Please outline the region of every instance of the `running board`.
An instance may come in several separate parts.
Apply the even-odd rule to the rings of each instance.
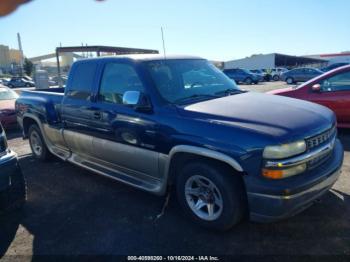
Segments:
[[[53,154],[60,158],[64,160],[66,160],[71,156],[71,152],[60,148],[55,146],[53,146],[50,148]]]
[[[142,179],[128,175],[124,173],[101,165],[93,162],[77,155],[72,153],[72,156],[66,160],[70,162],[86,169],[93,172],[109,178],[118,181],[132,186],[143,190],[157,194],[161,191],[162,185],[161,181],[147,176],[147,179]]]

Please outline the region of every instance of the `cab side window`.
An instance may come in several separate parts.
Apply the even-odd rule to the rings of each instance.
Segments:
[[[324,92],[345,91],[350,91],[350,72],[344,72],[346,73],[341,73],[326,79],[322,81],[321,86],[321,90]]]
[[[108,103],[122,104],[123,96],[126,91],[137,91],[144,92],[144,88],[135,70],[131,65],[120,63],[110,63],[106,65],[104,70],[100,86],[99,97],[99,101],[107,102]]]
[[[72,80],[72,83],[66,95],[72,98],[85,100],[89,100],[91,95],[92,90],[96,71],[97,66],[96,63],[85,62],[83,63],[78,64],[74,72]]]

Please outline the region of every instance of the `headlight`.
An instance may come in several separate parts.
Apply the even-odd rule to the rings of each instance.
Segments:
[[[264,159],[281,159],[286,158],[300,154],[306,151],[306,144],[304,140],[300,141],[299,141],[288,144],[284,144],[276,146],[269,146],[265,147],[263,154]]]

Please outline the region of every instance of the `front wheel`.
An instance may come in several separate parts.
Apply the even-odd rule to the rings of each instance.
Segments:
[[[244,198],[245,195],[243,183],[238,174],[235,174],[219,166],[209,164],[200,161],[187,164],[180,171],[176,186],[178,199],[180,204],[188,217],[204,227],[220,230],[227,230],[242,220],[246,206]]]
[[[28,134],[29,134],[29,141],[32,152],[35,158],[36,158],[43,161],[48,160],[51,156],[49,151],[42,136],[41,132],[38,126],[37,125],[34,125],[30,126]]]
[[[293,84],[294,83],[294,79],[290,77],[289,76],[286,80],[286,83],[289,84]]]

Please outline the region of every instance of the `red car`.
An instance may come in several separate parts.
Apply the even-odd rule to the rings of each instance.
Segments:
[[[285,96],[305,100],[326,106],[327,107],[334,111],[337,117],[338,127],[343,128],[350,128],[350,65],[340,67],[312,79],[297,87],[291,87],[270,91],[269,94]]]
[[[1,86],[0,84],[0,121],[4,128],[7,129],[13,127],[17,127],[17,122],[15,108],[15,102],[18,97],[17,93],[7,87]]]

